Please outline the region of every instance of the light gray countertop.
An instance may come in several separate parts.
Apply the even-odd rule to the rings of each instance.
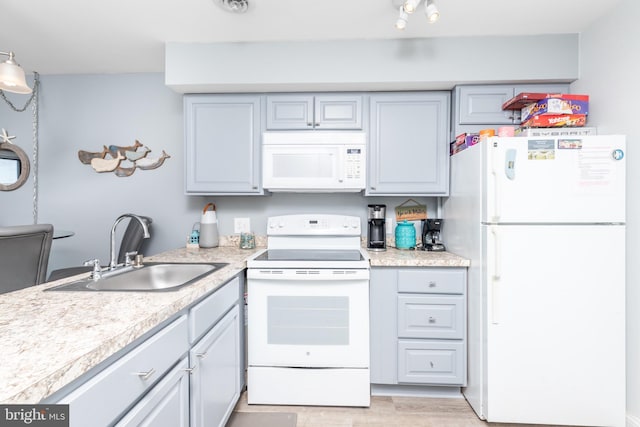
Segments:
[[[183,309],[226,282],[246,268],[246,260],[261,248],[242,250],[235,245],[208,249],[191,249],[181,248],[145,258],[148,262],[225,262],[229,265],[191,285],[169,292],[42,292],[46,289],[82,277],[82,275],[0,295],[0,339],[2,346],[0,353],[0,403],[36,403],[79,377],[111,355],[122,349]],[[384,252],[369,252],[372,267],[397,266],[466,267],[470,261],[446,252],[403,251],[391,249]]]

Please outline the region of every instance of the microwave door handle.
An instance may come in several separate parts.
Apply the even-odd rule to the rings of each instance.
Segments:
[[[337,175],[338,181],[341,185],[344,181],[345,176],[344,178],[345,173],[344,168],[344,163],[343,154],[341,150],[338,150],[337,153],[336,157],[337,171]]]

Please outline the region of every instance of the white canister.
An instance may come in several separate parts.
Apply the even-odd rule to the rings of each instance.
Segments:
[[[217,219],[215,208],[215,204],[209,203],[204,207],[200,227],[199,246],[203,248],[208,248],[217,247],[219,244],[219,239]],[[212,207],[212,211],[208,209]]]

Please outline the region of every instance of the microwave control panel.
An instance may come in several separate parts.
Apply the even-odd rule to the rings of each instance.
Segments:
[[[362,175],[363,171],[364,153],[364,149],[360,147],[350,147],[346,149],[345,175],[346,179],[360,179]]]

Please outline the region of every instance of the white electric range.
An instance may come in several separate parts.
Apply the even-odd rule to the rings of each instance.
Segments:
[[[361,221],[359,217],[321,214],[304,214],[273,217],[268,219],[267,230],[268,240],[267,249],[248,261],[247,280],[248,314],[248,404],[262,404],[345,406],[370,406],[369,359],[369,262],[366,252],[361,247]]]

